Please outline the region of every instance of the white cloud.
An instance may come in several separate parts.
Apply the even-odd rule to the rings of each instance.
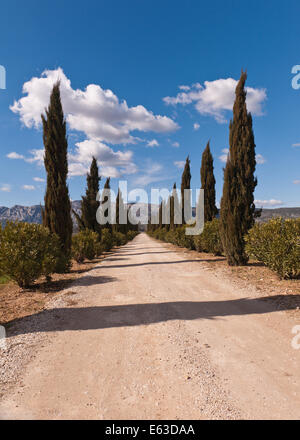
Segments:
[[[133,161],[133,155],[132,151],[114,151],[105,144],[97,140],[87,139],[87,140],[77,143],[74,151],[69,154],[69,176],[84,175],[88,172],[93,156],[98,160],[100,174],[105,177],[119,177],[124,174],[132,174],[136,172],[137,168]]]
[[[180,145],[179,142],[176,141],[176,142],[171,143],[172,146],[176,148],[179,148]]]
[[[300,147],[300,143],[294,143],[293,145],[292,143],[292,147]]]
[[[224,115],[224,111],[232,111],[235,95],[235,90],[238,82],[232,78],[228,78],[226,79],[218,79],[214,81],[205,81],[203,86],[199,83],[194,84],[190,90],[181,92],[174,97],[167,96],[162,100],[168,105],[175,105],[180,104],[185,105],[193,103],[196,109],[200,114],[212,116],[220,123],[226,122]],[[250,112],[255,115],[262,115],[262,105],[266,98],[266,90],[246,87],[247,93],[247,107]]]
[[[4,184],[0,185],[0,191],[3,192],[10,192],[11,190],[11,185],[9,184]]]
[[[22,189],[26,190],[31,191],[36,189],[35,186],[31,185],[24,185],[23,184]]]
[[[161,133],[175,131],[179,126],[169,117],[154,114],[141,105],[128,107],[126,100],[121,101],[110,89],[104,90],[100,85],[92,84],[88,85],[85,90],[71,88],[71,81],[67,78],[62,69],[53,70],[47,70],[43,72],[40,78],[34,77],[23,85],[23,92],[25,96],[14,102],[10,109],[15,113],[19,114],[21,120],[27,128],[34,127],[38,128],[41,124],[41,115],[49,103],[50,94],[54,83],[59,79],[60,85],[62,102],[65,114],[71,130],[82,131],[88,138],[113,144],[136,143],[139,139],[132,136],[131,132],[135,130],[143,132],[151,131]]]
[[[153,162],[148,160],[146,164],[146,167],[144,171],[143,169],[143,173],[134,180],[135,185],[138,185],[143,187],[151,183],[158,182],[168,179],[163,171],[163,168],[161,164]]]
[[[220,155],[219,158],[221,162],[226,163],[228,158],[229,150],[228,148],[225,148],[221,151],[225,154]],[[267,161],[266,160],[261,154],[257,154],[256,156],[256,160],[257,164],[263,164]]]
[[[254,200],[255,205],[258,207],[271,207],[280,206],[284,205],[284,202],[280,200],[272,199],[268,200]]]
[[[263,164],[267,161],[266,160],[261,154],[257,154],[256,156],[256,160],[257,164]]]
[[[33,180],[37,182],[45,182],[45,179],[37,177],[34,177]]]
[[[200,124],[196,123],[195,124],[194,122],[193,127],[196,132],[200,127]]]
[[[296,180],[294,180],[293,183],[296,184],[300,184],[300,180],[298,179]]]
[[[157,140],[155,139],[152,140],[147,142],[147,146],[152,147],[159,146],[159,144]]]
[[[229,149],[228,148],[224,148],[223,150],[222,148],[222,152],[225,154],[220,155],[219,158],[221,162],[226,163],[227,161],[228,156],[229,152]]]
[[[191,87],[187,85],[181,85],[177,87],[181,90],[188,91],[189,91]]]
[[[174,165],[179,169],[183,169],[185,164],[185,161],[174,161]]]
[[[12,152],[6,155],[6,157],[10,159],[24,159],[24,156],[19,154],[15,152]]]
[[[30,163],[34,163],[35,162],[41,165],[44,163],[44,149],[33,149],[35,150],[31,150],[28,152],[32,155],[27,157],[14,152],[7,154],[7,157],[11,159],[18,159],[23,160]]]

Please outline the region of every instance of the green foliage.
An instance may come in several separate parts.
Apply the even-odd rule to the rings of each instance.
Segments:
[[[167,230],[166,228],[159,228],[149,233],[153,237],[159,240],[168,242],[174,244],[178,246],[183,247],[190,249],[195,249],[194,240],[193,236],[187,235],[185,234],[185,230],[187,226],[181,226],[174,229]]]
[[[254,191],[257,184],[257,180],[254,176],[256,164],[255,153],[255,147],[251,114],[247,112],[246,99],[245,82],[247,78],[247,74],[243,71],[235,92],[236,96],[233,111],[233,119],[230,123],[229,146],[229,155],[224,172],[224,176],[223,195],[221,201],[221,211],[220,215],[221,225],[221,236],[225,254],[229,265],[243,265],[247,263],[248,257],[245,251],[245,245],[244,236],[254,224],[255,209],[254,200]]]
[[[216,207],[215,201],[216,197],[215,188],[215,183],[216,183],[213,170],[214,170],[213,163],[213,157],[210,150],[210,143],[208,142],[206,147],[202,155],[201,169],[200,173],[201,177],[201,188],[204,189],[204,210],[205,222],[210,221],[215,217],[218,211]]]
[[[107,252],[108,251],[112,248],[114,244],[113,239],[112,233],[110,229],[106,228],[103,228],[101,234],[101,244],[103,248],[103,250]]]
[[[125,234],[115,231],[117,232],[113,232],[113,244],[114,246],[118,246],[125,245],[127,242],[127,236]]]
[[[87,229],[73,235],[72,240],[72,257],[79,263],[83,262],[86,259],[91,260],[100,255],[101,253],[101,249],[99,241],[99,237],[97,233],[93,231]]]
[[[194,236],[194,240],[195,248],[198,252],[203,252],[212,253],[215,255],[222,255],[223,249],[220,234],[220,227],[219,223],[220,223],[218,219],[214,219],[205,223],[203,232],[199,235]]]
[[[73,210],[75,216],[78,224],[79,230],[89,229],[90,230],[96,232],[100,235],[101,227],[97,221],[96,215],[100,202],[96,199],[99,191],[99,180],[100,182],[99,172],[96,159],[93,156],[92,162],[90,167],[90,171],[87,175],[87,182],[86,195],[82,197],[81,206],[81,217]]]
[[[131,241],[132,240],[138,235],[138,231],[130,230],[129,230],[126,235],[127,239],[127,241]]]
[[[0,272],[17,282],[19,286],[24,288],[28,287],[38,278],[43,275],[48,279],[53,272],[55,271],[60,254],[60,243],[57,236],[50,233],[48,229],[40,225],[14,222],[7,222],[5,227],[0,229]]]
[[[253,257],[262,262],[271,269],[277,272],[281,278],[298,278],[300,275],[300,219],[293,220],[291,219],[284,220],[280,217],[263,224],[257,224],[250,230],[245,239],[246,243],[246,251],[249,256]]]
[[[66,123],[63,112],[60,95],[60,88],[59,82],[54,85],[51,95],[49,107],[46,110],[46,116],[42,115],[43,129],[43,138],[45,149],[44,163],[47,174],[47,185],[45,197],[45,207],[42,212],[43,216],[43,225],[58,236],[61,244],[61,257],[57,267],[58,270],[64,272],[68,270],[70,265],[70,257],[72,230],[71,207],[67,182],[68,167],[67,156],[67,152],[68,146],[66,132]]]
[[[189,155],[186,160],[184,170],[182,175],[181,184],[181,198],[182,218],[182,222],[185,223],[184,214],[184,190],[186,189],[190,189],[191,177],[190,166],[190,162]]]

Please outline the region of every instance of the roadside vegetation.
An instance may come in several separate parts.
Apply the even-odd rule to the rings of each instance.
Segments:
[[[148,234],[157,239],[174,244],[181,247],[200,252],[210,253],[216,256],[225,256],[229,266],[246,266],[250,258],[260,262],[277,273],[280,278],[291,279],[296,279],[300,277],[300,218],[294,220],[290,219],[286,220],[279,218],[273,219],[264,224],[255,223],[255,218],[260,216],[261,211],[254,206],[254,192],[257,182],[255,175],[256,160],[255,155],[255,146],[251,114],[247,112],[245,84],[247,76],[243,71],[236,89],[236,97],[233,109],[233,118],[230,123],[229,130],[229,152],[224,173],[223,193],[219,218],[215,197],[215,181],[212,155],[209,142],[203,152],[200,170],[201,186],[204,191],[204,206],[205,224],[202,235],[190,236],[185,234],[186,225],[176,224],[174,206],[179,201],[183,212],[184,200],[184,189],[190,189],[191,174],[189,157],[187,157],[181,181],[181,198],[179,199],[174,183],[173,192],[168,201],[162,201],[159,208],[157,224],[148,223]],[[164,222],[164,211],[168,205],[170,209],[170,222]]]

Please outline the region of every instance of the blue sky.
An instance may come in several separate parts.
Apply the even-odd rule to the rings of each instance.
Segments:
[[[231,94],[242,68],[248,69],[249,107],[252,112],[258,162],[257,169],[258,183],[255,198],[266,206],[300,206],[300,145],[300,126],[299,116],[300,90],[292,89],[292,66],[300,64],[299,48],[300,44],[299,25],[300,4],[296,1],[199,1],[153,0],[67,1],[29,1],[25,4],[12,0],[2,5],[0,20],[0,64],[6,68],[6,90],[0,90],[0,206],[11,206],[15,204],[29,205],[43,202],[45,173],[41,162],[43,146],[39,115],[45,106],[51,85],[55,78],[60,77],[64,89],[63,100],[69,127],[70,172],[69,184],[71,199],[79,199],[85,188],[85,172],[92,153],[97,154],[102,175],[113,175],[112,184],[115,189],[119,178],[128,180],[129,189],[136,187],[171,187],[175,180],[180,185],[181,163],[190,154],[193,188],[199,187],[201,155],[209,138],[214,157],[218,201],[222,194],[224,155],[228,146],[228,125],[231,115]],[[26,93],[21,92],[26,83]]]

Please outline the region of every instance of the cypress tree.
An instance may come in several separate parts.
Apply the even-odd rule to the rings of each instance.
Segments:
[[[60,94],[60,85],[58,81],[54,86],[50,98],[50,103],[48,109],[46,109],[46,116],[42,115],[43,131],[43,139],[45,150],[44,162],[47,175],[47,185],[45,197],[45,207],[42,213],[43,217],[43,225],[49,228],[50,231],[57,234],[61,243],[62,255],[58,264],[57,271],[64,272],[68,270],[70,266],[70,257],[72,230],[71,207],[68,188],[66,180],[68,172],[67,152],[68,146],[66,132],[66,123],[63,112]]]
[[[101,231],[101,227],[97,221],[96,215],[100,202],[96,199],[99,191],[99,184],[100,180],[98,167],[96,159],[93,156],[92,162],[90,167],[90,171],[87,175],[87,184],[86,195],[82,197],[81,208],[81,218],[73,209],[73,213],[75,216],[80,230],[87,229],[97,232],[100,236]]]
[[[216,197],[215,188],[215,183],[216,183],[214,175],[213,157],[210,150],[210,142],[208,142],[206,147],[202,155],[201,170],[200,172],[201,176],[201,188],[204,189],[204,214],[205,222],[210,221],[215,217],[218,211],[216,207],[215,201]]]
[[[221,202],[221,236],[224,249],[227,259],[229,265],[243,265],[247,263],[248,259],[245,253],[245,247],[244,236],[253,225],[255,216],[254,191],[257,184],[257,180],[254,175],[256,165],[254,136],[252,126],[252,119],[251,114],[247,112],[245,84],[247,77],[247,73],[242,71],[240,79],[235,92],[236,97],[233,109],[233,118],[230,123],[229,145],[230,143],[229,155],[224,172],[224,179],[223,194]]]
[[[162,209],[163,211],[163,200],[160,204],[159,209],[159,228],[162,228],[163,220]]]
[[[110,178],[111,177],[107,178],[105,183],[104,188],[106,190],[110,190]],[[104,196],[102,202],[103,203],[107,203],[107,201],[110,206],[111,202],[111,197],[109,196]],[[107,228],[111,231],[112,231],[112,225],[109,221],[109,219],[108,219],[106,225],[105,223],[104,227]],[[107,207],[104,212],[104,216],[107,217],[108,217],[109,211],[109,210]]]
[[[128,225],[126,224],[120,224],[120,211],[126,212],[126,207],[125,207],[123,199],[121,190],[119,188],[116,200],[116,218],[115,231],[117,231],[125,234],[127,233]]]
[[[181,193],[182,213],[182,224],[185,224],[184,213],[184,190],[186,189],[190,189],[191,176],[190,169],[190,162],[189,155],[186,160],[184,170],[182,175],[181,186]]]

